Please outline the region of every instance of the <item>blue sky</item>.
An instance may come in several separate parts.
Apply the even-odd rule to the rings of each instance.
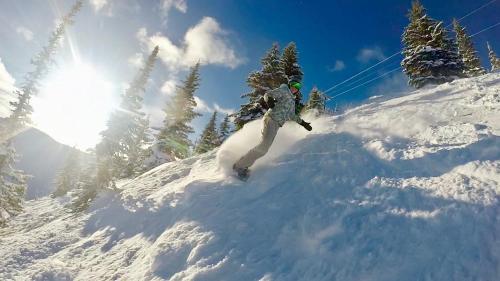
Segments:
[[[205,115],[192,123],[199,133],[207,121],[210,111],[216,109],[225,112],[237,109],[242,102],[240,95],[248,91],[245,82],[249,72],[260,68],[260,59],[274,41],[283,46],[293,40],[297,44],[304,73],[305,95],[315,84],[323,91],[401,50],[400,35],[408,22],[406,15],[412,1],[381,0],[377,1],[357,0],[319,1],[279,0],[275,1],[229,0],[165,0],[149,1],[127,0],[89,0],[77,18],[57,56],[58,64],[54,68],[62,73],[78,53],[79,59],[95,67],[106,81],[114,85],[113,94],[117,98],[137,70],[137,65],[156,43],[160,45],[160,58],[145,96],[146,109],[155,125],[160,124],[163,117],[161,109],[168,100],[174,85],[184,78],[188,66],[200,59],[202,63],[201,86],[197,93],[200,104],[199,111]],[[14,79],[19,84],[24,73],[30,70],[29,60],[45,43],[58,18],[70,7],[73,1],[53,0],[0,0],[0,39],[2,43],[0,73],[4,87]],[[328,105],[358,103],[373,95],[398,93],[407,89],[404,74],[397,71],[390,75],[342,95]],[[430,16],[449,24],[454,16],[459,18],[490,1],[464,0],[422,1]],[[500,0],[462,20],[471,35],[499,21]],[[488,68],[486,45],[487,39],[500,54],[500,26],[473,37],[484,64]],[[400,59],[399,55],[367,74],[371,76],[349,87],[342,85],[329,94],[335,95],[398,66]]]

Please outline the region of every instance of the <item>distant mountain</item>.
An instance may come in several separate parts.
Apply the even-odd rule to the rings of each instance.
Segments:
[[[57,172],[61,169],[64,164],[65,160],[74,148],[60,143],[51,138],[50,136],[35,128],[31,128],[15,136],[13,142],[14,146],[19,156],[19,161],[16,165],[16,168],[20,169],[32,176],[29,180],[25,198],[29,200],[49,195],[55,188],[53,183]],[[82,155],[86,154],[82,152]]]

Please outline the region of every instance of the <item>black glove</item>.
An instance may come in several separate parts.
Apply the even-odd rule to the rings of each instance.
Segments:
[[[267,110],[269,109],[268,105],[265,101],[264,97],[262,96],[257,102],[260,106],[260,108]]]
[[[276,100],[274,98],[270,97],[268,97],[267,102],[268,109],[269,108],[274,108],[275,106]]]
[[[253,104],[247,108],[245,109],[252,114],[258,114],[263,113],[263,109],[259,103],[255,103]]]
[[[307,122],[303,120],[302,120],[300,124],[302,126],[307,130],[310,131],[312,130],[312,128],[309,122]]]

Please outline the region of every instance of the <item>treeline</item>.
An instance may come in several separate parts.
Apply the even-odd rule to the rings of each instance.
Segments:
[[[239,110],[230,116],[226,115],[220,124],[217,120],[218,113],[214,112],[205,128],[194,144],[189,137],[194,131],[190,123],[201,114],[195,111],[196,106],[195,93],[200,85],[200,63],[191,67],[187,76],[176,88],[174,95],[164,106],[165,117],[162,126],[156,134],[152,133],[148,116],[143,110],[143,96],[160,49],[155,47],[121,97],[121,103],[117,110],[110,115],[106,129],[101,133],[102,139],[91,152],[91,161],[83,161],[77,152],[70,154],[56,180],[56,189],[52,196],[69,195],[72,200],[69,206],[74,211],[83,211],[102,190],[115,190],[117,180],[134,177],[165,162],[174,161],[210,151],[219,146],[235,130],[242,128],[245,124],[262,116],[266,110],[262,99],[265,93],[291,80],[302,81],[304,74],[299,62],[299,54],[295,43],[291,42],[282,51],[276,42],[261,59],[261,68],[250,73],[246,81],[249,91],[241,95],[246,101],[240,106]],[[458,78],[478,76],[486,73],[474,48],[471,38],[456,19],[453,23],[455,37],[449,36],[450,31],[444,27],[443,23],[429,17],[420,1],[414,1],[408,16],[410,21],[402,36],[404,58],[401,63],[404,72],[409,78],[410,85],[419,88],[425,85],[445,83]],[[75,16],[82,8],[83,0],[78,0],[63,18],[51,35],[46,46],[31,61],[34,70],[26,74],[20,88],[14,92],[17,99],[11,103],[12,114],[0,124],[0,226],[5,224],[6,220],[21,211],[26,185],[26,174],[13,168],[17,156],[10,139],[31,123],[30,117],[33,111],[29,100],[38,93],[41,80],[47,75],[65,31],[74,21]],[[307,102],[303,105],[301,96],[296,97],[297,113],[311,112],[317,115],[325,113],[327,96],[314,86]],[[500,70],[500,61],[488,42],[489,57],[492,71]]]
[[[22,205],[26,188],[26,181],[27,175],[22,171],[14,169],[14,164],[18,157],[12,143],[12,137],[31,123],[30,117],[33,110],[30,104],[30,100],[34,95],[38,94],[41,80],[46,77],[51,65],[54,63],[54,57],[67,28],[74,22],[74,18],[81,9],[84,1],[78,0],[72,7],[69,13],[62,17],[60,22],[50,36],[48,42],[37,55],[31,59],[31,64],[34,69],[26,74],[23,81],[18,90],[15,90],[14,95],[18,98],[10,103],[11,107],[11,113],[9,117],[0,124],[0,227],[6,224],[8,219],[22,211]]]
[[[405,29],[402,38],[402,42],[404,46],[402,53],[404,58],[401,63],[404,73],[409,77],[409,84],[417,88],[430,84],[440,84],[452,81],[458,78],[472,77],[482,75],[487,72],[483,67],[475,49],[471,37],[467,33],[466,29],[460,24],[458,20],[453,20],[453,29],[455,36],[450,36],[450,31],[443,26],[443,22],[434,19],[428,16],[424,7],[418,0],[413,2],[408,15],[410,23]],[[487,43],[492,72],[500,69],[500,62],[489,43]]]
[[[218,112],[213,112],[209,121],[194,145],[189,138],[194,131],[190,124],[194,118],[201,115],[195,111],[196,105],[194,95],[200,84],[199,63],[192,67],[184,81],[177,88],[173,97],[166,104],[164,109],[165,115],[163,126],[157,135],[151,139],[149,124],[146,114],[142,112],[142,96],[159,51],[158,46],[154,49],[123,96],[120,108],[112,114],[105,130],[101,134],[103,139],[96,146],[94,153],[94,163],[82,170],[72,154],[57,178],[57,188],[53,195],[58,196],[64,195],[71,191],[71,208],[75,211],[84,211],[101,190],[116,190],[116,180],[135,177],[163,163],[182,159],[210,151],[221,145],[233,131],[230,118],[233,118],[237,130],[247,122],[259,118],[265,113],[261,100],[266,91],[288,82],[292,78],[301,81],[303,73],[298,62],[298,54],[295,43],[291,42],[280,54],[279,46],[275,43],[262,59],[262,70],[249,73],[248,84],[253,91],[242,96],[250,98],[250,102],[241,106],[241,110],[230,116],[226,115],[219,125],[217,121]],[[310,94],[310,98],[302,111],[314,110],[318,114],[324,113],[325,107],[325,96],[315,87]],[[300,96],[296,101],[301,104]]]
[[[101,134],[101,141],[91,150],[90,157],[81,160],[80,153],[76,150],[68,156],[62,169],[58,173],[55,183],[56,188],[52,195],[54,197],[70,194],[71,202],[68,206],[74,211],[83,211],[101,190],[115,190],[117,180],[136,176],[167,161],[173,161],[209,151],[222,144],[232,131],[230,117],[226,115],[217,127],[217,112],[213,113],[210,121],[194,146],[188,136],[195,132],[189,123],[201,114],[195,112],[196,104],[194,94],[200,83],[199,64],[194,65],[187,76],[177,88],[173,97],[164,107],[165,117],[162,128],[156,135],[152,133],[147,114],[143,112],[143,95],[160,50],[156,46],[121,97],[121,103],[117,110],[110,115],[106,129]],[[27,175],[22,171],[14,169],[14,165],[18,157],[12,143],[12,138],[31,124],[32,107],[29,101],[39,92],[40,82],[48,73],[67,28],[74,23],[74,18],[83,6],[83,0],[78,0],[71,8],[70,12],[63,17],[41,52],[32,58],[31,63],[34,69],[26,74],[20,88],[14,92],[16,100],[11,103],[11,115],[0,123],[0,226],[4,226],[8,219],[22,211]]]
[[[262,105],[262,99],[265,92],[287,82],[293,77],[296,81],[302,81],[303,73],[298,61],[298,53],[295,43],[291,42],[281,53],[278,45],[274,44],[262,59],[262,69],[249,74],[247,83],[251,91],[242,96],[250,101],[242,105],[240,110],[231,116],[226,115],[221,122],[217,122],[218,113],[215,111],[194,145],[189,137],[194,131],[191,125],[192,120],[201,115],[195,111],[197,105],[194,96],[200,85],[200,63],[191,67],[187,76],[176,88],[174,95],[164,106],[165,117],[162,127],[156,135],[152,133],[148,116],[143,110],[143,96],[160,51],[159,47],[155,47],[122,96],[120,106],[110,116],[105,130],[101,134],[101,141],[90,151],[90,157],[82,158],[77,150],[70,154],[56,177],[53,197],[69,195],[71,201],[68,206],[75,212],[85,210],[97,195],[104,190],[116,190],[116,182],[121,179],[136,177],[142,173],[166,162],[178,160],[210,151],[221,145],[235,129],[239,129],[246,123],[262,116],[266,112]],[[40,82],[49,72],[58,48],[67,28],[74,23],[74,18],[82,8],[83,0],[79,0],[72,7],[69,13],[65,15],[50,37],[46,46],[31,60],[34,70],[26,74],[20,89],[15,91],[16,101],[11,102],[11,115],[1,123],[0,162],[0,225],[4,225],[7,220],[21,211],[26,185],[27,174],[14,168],[17,155],[10,141],[16,134],[30,125],[33,109],[30,104],[30,99],[39,92]],[[321,112],[325,109],[324,96],[315,87],[305,108],[301,102],[301,96],[297,100],[305,109]]]

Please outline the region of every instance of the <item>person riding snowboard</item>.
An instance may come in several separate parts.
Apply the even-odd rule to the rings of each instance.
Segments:
[[[249,177],[249,172],[248,168],[253,165],[256,160],[267,153],[274,140],[279,128],[283,126],[286,121],[295,121],[309,131],[313,130],[310,123],[306,122],[299,117],[300,110],[296,110],[300,104],[300,92],[301,84],[297,81],[291,80],[288,85],[282,84],[279,88],[266,92],[264,96],[264,100],[267,105],[268,109],[264,115],[263,122],[262,137],[260,143],[249,151],[243,156],[233,165],[233,169],[241,179],[245,180]]]

